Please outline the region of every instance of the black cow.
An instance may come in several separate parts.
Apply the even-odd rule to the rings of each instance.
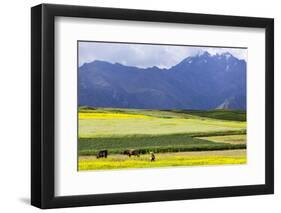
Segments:
[[[135,156],[140,157],[140,151],[138,150],[126,150],[122,153],[124,154],[130,156],[128,157]]]
[[[96,156],[97,160],[99,158],[107,158],[108,152],[107,150],[102,150],[98,152]]]

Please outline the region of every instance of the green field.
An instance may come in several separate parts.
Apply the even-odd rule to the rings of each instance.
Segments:
[[[148,110],[126,109],[111,109],[79,107],[79,139],[78,143],[79,163],[79,170],[112,169],[153,167],[174,166],[205,165],[230,164],[238,164],[246,162],[246,152],[240,155],[239,159],[229,156],[229,151],[224,151],[225,155],[215,156],[211,154],[219,150],[232,150],[237,151],[246,149],[246,115],[245,111],[216,110],[211,111],[173,110]],[[133,159],[121,154],[128,149],[138,150],[141,154],[139,158]],[[95,159],[95,155],[101,150],[108,150],[109,154],[108,158]],[[149,162],[149,152],[154,152],[158,160],[154,162]],[[204,155],[197,156],[185,155],[181,157],[181,153],[191,153],[195,153],[200,150]]]
[[[203,137],[199,137],[199,139],[207,140],[219,143],[223,143],[236,144],[246,144],[246,135],[227,135],[229,136],[223,135],[225,136],[217,136]]]

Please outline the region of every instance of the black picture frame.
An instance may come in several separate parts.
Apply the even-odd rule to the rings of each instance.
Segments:
[[[204,198],[216,198],[220,197],[270,194],[274,193],[274,20],[270,18],[265,18],[230,16],[186,13],[142,10],[119,9],[96,7],[74,6],[46,4],[42,4],[31,8],[31,204],[42,209],[51,208],[114,204],[148,202]],[[209,188],[185,189],[122,193],[102,194],[63,196],[57,197],[54,195],[55,183],[54,156],[55,144],[55,107],[54,62],[55,58],[54,29],[54,21],[57,16],[70,17],[92,18],[154,22],[191,24],[261,28],[265,29],[266,35],[265,62],[266,103],[265,170],[265,184],[260,185],[230,186]]]

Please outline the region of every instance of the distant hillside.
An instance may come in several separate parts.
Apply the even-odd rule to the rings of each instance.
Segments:
[[[202,54],[187,58],[169,69],[161,69],[154,67],[144,69],[135,67],[124,66],[118,63],[114,64],[103,61],[94,61],[90,63],[86,63],[79,68],[79,106],[83,105],[95,107],[129,108],[148,109],[199,109],[203,110],[208,109],[246,109],[246,61],[237,59],[229,53],[225,53],[220,55],[211,55],[206,52]]]

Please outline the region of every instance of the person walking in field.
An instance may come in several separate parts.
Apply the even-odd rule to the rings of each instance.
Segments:
[[[155,154],[152,152],[150,152],[151,156],[150,160],[151,162],[156,160]]]

